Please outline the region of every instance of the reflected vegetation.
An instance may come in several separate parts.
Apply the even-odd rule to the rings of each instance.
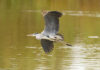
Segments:
[[[98,0],[65,0],[23,0],[25,1],[19,0],[0,0],[0,70],[100,70],[100,3],[99,5],[100,1]],[[43,17],[41,13],[42,10],[56,10],[61,12],[64,14],[62,18],[60,20],[60,34],[61,32],[64,36],[66,41],[74,45],[72,46],[74,47],[62,46],[58,43],[55,44],[55,47],[53,52],[49,54],[45,54],[40,44],[40,41],[37,40],[33,37],[28,37],[25,35],[36,32],[41,32],[42,29],[43,31],[44,25],[44,21]]]

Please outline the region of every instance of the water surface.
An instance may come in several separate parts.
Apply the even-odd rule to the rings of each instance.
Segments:
[[[0,0],[0,70],[100,70],[100,9],[100,1],[98,0],[72,0],[35,0],[23,0],[25,1],[17,0]],[[60,19],[60,30],[59,32],[63,34],[66,42],[72,43],[73,47],[69,47],[58,43],[55,43],[55,47],[53,51],[49,54],[45,54],[40,44],[40,41],[35,39],[34,37],[27,37],[26,35],[31,33],[40,32],[43,30],[44,26],[44,21],[43,17],[41,13],[42,10],[47,10],[51,11],[52,10],[56,10],[61,12],[64,14]]]

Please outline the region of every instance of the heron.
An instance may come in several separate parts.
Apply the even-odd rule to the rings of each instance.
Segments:
[[[49,53],[53,50],[54,46],[54,42],[60,42],[68,46],[73,46],[70,44],[65,42],[64,39],[63,35],[59,33],[58,34],[59,28],[59,19],[62,15],[62,13],[57,11],[45,11],[44,13],[43,11],[43,16],[45,21],[45,25],[44,30],[40,33],[27,34],[29,35],[27,36],[35,36],[36,38],[37,39],[41,41],[41,44],[43,49],[45,53]]]

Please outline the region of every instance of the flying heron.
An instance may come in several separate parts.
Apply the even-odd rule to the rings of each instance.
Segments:
[[[59,29],[59,19],[62,15],[62,13],[57,11],[51,11],[47,12],[43,12],[43,14],[45,22],[45,26],[44,30],[40,33],[35,33],[27,35],[30,36],[34,36],[37,38],[35,39],[41,40],[41,44],[46,54],[47,53],[48,53],[52,51],[54,47],[54,44],[52,43],[56,42],[60,42],[69,46],[71,46],[71,45],[65,42],[64,43],[64,39],[63,35],[62,35],[58,33]]]

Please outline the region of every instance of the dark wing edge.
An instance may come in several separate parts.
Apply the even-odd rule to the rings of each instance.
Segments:
[[[49,15],[53,15],[59,17],[63,16],[62,15],[62,13],[57,11],[50,11],[46,14]]]
[[[50,53],[53,49],[54,48],[53,41],[50,41],[45,39],[41,39],[41,43],[42,47],[45,52],[46,53]]]

